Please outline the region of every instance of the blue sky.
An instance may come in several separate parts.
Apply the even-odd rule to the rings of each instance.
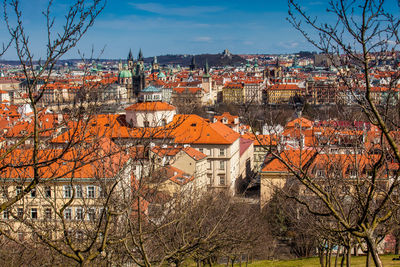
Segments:
[[[66,57],[71,58],[78,58],[78,50],[89,57],[93,46],[96,58],[104,47],[101,58],[126,58],[130,47],[136,56],[141,47],[145,56],[150,56],[166,54],[184,54],[217,53],[222,52],[226,47],[235,54],[244,53],[288,53],[303,50],[315,50],[304,39],[286,20],[287,14],[287,0],[221,0],[217,1],[203,0],[178,0],[150,1],[108,0],[106,7],[93,26],[79,44],[77,48],[73,49]],[[23,17],[31,38],[33,50],[37,56],[44,56],[45,35],[44,19],[40,12],[46,6],[47,0],[23,0]],[[326,0],[300,0],[301,4],[311,14],[321,17],[326,16]],[[68,0],[55,1],[53,10],[57,23],[62,23],[64,13],[68,6]],[[0,25],[0,38],[5,41],[4,25]],[[15,58],[12,52],[6,54],[3,58]],[[397,0],[388,0],[394,4]]]

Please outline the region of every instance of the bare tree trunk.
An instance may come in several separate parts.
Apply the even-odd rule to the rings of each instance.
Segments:
[[[354,256],[357,256],[355,257],[359,256],[358,249],[358,245],[355,245],[354,250]]]
[[[335,261],[335,265],[333,266],[337,267],[338,259],[338,258],[340,254],[341,245],[340,247],[339,245],[336,252]]]
[[[346,250],[346,267],[351,267],[351,247],[347,247]]]
[[[366,238],[366,241],[370,252],[373,260],[376,267],[381,267],[383,266],[382,263],[381,259],[380,259],[376,243],[375,242],[372,237],[370,237],[370,236]]]
[[[366,267],[370,267],[371,265],[371,254],[369,249],[368,248],[367,252]]]
[[[400,248],[400,235],[396,235],[395,238],[395,243],[394,254],[399,254]]]
[[[332,250],[332,246],[330,245],[328,250],[327,253],[327,257],[328,255],[327,260],[327,266],[330,267],[331,267],[331,260]]]
[[[318,254],[319,252],[320,265],[321,267],[325,267],[324,256],[324,251],[320,246],[319,250]]]
[[[343,251],[341,261],[341,267],[344,267],[345,255],[345,247],[343,247]]]

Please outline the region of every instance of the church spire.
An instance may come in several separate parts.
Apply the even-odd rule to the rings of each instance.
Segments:
[[[143,61],[143,56],[141,48],[140,48],[138,56],[138,60],[141,61]]]
[[[189,66],[191,71],[194,71],[196,67],[195,58],[195,56],[193,55],[190,66]]]
[[[133,57],[131,49],[129,51],[128,57],[128,61],[132,61],[131,60],[133,61]]]
[[[203,77],[205,78],[210,77],[209,70],[208,60],[206,57],[206,60],[204,68],[204,72]]]

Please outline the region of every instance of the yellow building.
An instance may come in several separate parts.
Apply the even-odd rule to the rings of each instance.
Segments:
[[[296,96],[302,96],[303,94],[303,90],[296,84],[276,84],[268,88],[267,87],[268,102],[271,104],[278,104],[289,103],[292,98]]]
[[[244,101],[244,87],[243,83],[229,83],[224,86],[222,90],[223,98],[223,102],[225,103],[242,104]]]

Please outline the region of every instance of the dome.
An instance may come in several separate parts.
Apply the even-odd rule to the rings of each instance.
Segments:
[[[128,70],[123,70],[119,73],[118,77],[121,78],[132,78],[132,73]]]

